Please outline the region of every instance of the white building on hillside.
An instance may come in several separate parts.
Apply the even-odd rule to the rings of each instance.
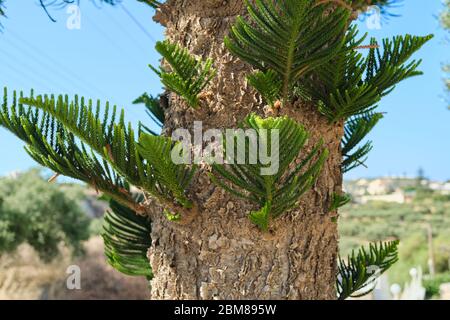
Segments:
[[[365,204],[372,201],[387,202],[393,203],[404,204],[407,200],[407,198],[405,194],[402,190],[397,190],[396,192],[389,194],[371,195],[367,195],[359,197],[355,200],[361,204]]]

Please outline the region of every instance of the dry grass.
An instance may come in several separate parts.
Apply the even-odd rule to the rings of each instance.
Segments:
[[[135,278],[122,275],[106,264],[103,254],[103,241],[98,237],[94,237],[85,243],[86,255],[78,259],[71,258],[67,250],[62,250],[63,254],[53,262],[49,264],[44,264],[30,247],[23,244],[15,254],[1,257],[0,262],[0,300],[18,299],[23,300],[50,299],[149,299],[148,282],[143,278]],[[81,290],[69,290],[66,286],[66,268],[71,265],[79,265],[81,272]]]
[[[32,248],[27,245],[21,245],[14,254],[2,256],[0,260],[0,299],[4,300],[15,299],[28,300],[41,299],[42,288],[50,283],[52,283],[64,276],[64,272],[61,267],[68,262],[69,254],[63,248],[63,253],[61,257],[50,264],[44,264]]]

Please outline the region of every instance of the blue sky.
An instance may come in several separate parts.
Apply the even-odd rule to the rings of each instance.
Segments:
[[[35,1],[17,1],[7,0],[8,19],[2,19],[5,31],[0,36],[0,87],[6,86],[11,89],[22,89],[26,92],[32,88],[39,93],[59,93],[78,94],[97,99],[106,100],[125,108],[128,120],[135,122],[148,119],[141,107],[132,105],[131,101],[145,91],[156,94],[162,89],[158,79],[147,67],[148,63],[157,64],[159,58],[153,49],[155,41],[163,38],[163,29],[152,21],[152,9],[133,1],[124,1],[125,8],[104,6],[101,11],[86,0],[81,4],[81,30],[70,30],[65,26],[69,15],[63,10],[51,11],[58,22],[52,23]],[[386,21],[379,30],[367,30],[366,23],[360,23],[362,31],[367,31],[373,36],[381,38],[408,33],[422,35],[433,33],[436,37],[416,56],[424,59],[421,69],[425,72],[424,76],[411,79],[399,85],[393,93],[382,101],[378,110],[388,113],[369,137],[374,143],[374,148],[367,163],[368,168],[358,168],[347,174],[346,178],[369,177],[388,175],[415,175],[419,167],[423,167],[427,176],[434,179],[445,180],[450,179],[450,111],[446,110],[442,80],[441,63],[450,60],[449,45],[445,43],[446,33],[440,29],[437,17],[442,7],[440,0],[407,0],[403,6],[393,10],[402,16]],[[0,175],[16,170],[24,170],[35,165],[23,149],[23,144],[4,129],[0,129]]]

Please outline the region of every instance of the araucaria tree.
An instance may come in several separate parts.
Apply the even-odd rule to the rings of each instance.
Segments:
[[[421,73],[417,70],[420,63],[409,58],[433,36],[398,36],[378,42],[359,34],[352,21],[370,4],[389,5],[390,1],[234,0],[169,0],[164,3],[143,0],[157,10],[153,19],[166,27],[166,40],[157,44],[156,49],[163,57],[161,67],[151,67],[161,78],[165,91],[157,97],[144,94],[134,102],[146,104],[150,115],[163,127],[160,137],[142,124],[135,131],[114,108],[80,98],[15,94],[8,101],[6,92],[0,123],[27,143],[26,150],[36,161],[60,174],[84,181],[111,198],[113,211],[107,215],[104,233],[107,257],[111,264],[125,273],[150,277],[152,299],[340,299],[370,291],[370,283],[397,260],[397,241],[372,245],[344,259],[338,256],[338,208],[350,200],[342,191],[343,173],[363,164],[371,148],[371,143],[360,144],[382,117],[375,107],[401,81]],[[201,120],[203,129],[251,128],[258,138],[246,144],[244,150],[226,149],[226,164],[212,163],[209,158],[189,164],[174,162],[173,155],[190,158],[183,141],[178,143],[170,137],[180,128],[193,129]],[[255,154],[255,146],[278,156],[277,170],[271,172],[263,160],[250,161]],[[240,140],[237,131],[233,136],[227,136],[222,145]],[[214,144],[212,140],[203,142],[203,151]],[[198,145],[192,149],[199,156]]]

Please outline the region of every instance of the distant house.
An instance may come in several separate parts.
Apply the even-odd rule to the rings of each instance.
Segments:
[[[381,177],[383,178],[350,180],[344,182],[344,191],[352,196],[354,202],[359,203],[366,203],[370,201],[377,201],[399,203],[408,203],[412,202],[416,195],[419,181],[417,178],[399,177]],[[450,181],[445,182],[431,181],[427,179],[424,179],[419,182],[422,187],[444,195],[450,195]]]
[[[445,195],[449,195],[450,193],[450,182],[444,182],[446,183],[440,182],[430,182],[428,187],[432,190],[440,193]]]
[[[376,195],[367,195],[356,198],[355,201],[361,203],[361,204],[365,204],[372,201],[386,202],[402,204],[409,202],[408,198],[402,190],[399,189],[393,193],[388,194]]]
[[[392,193],[395,191],[395,187],[393,181],[390,179],[375,179],[369,183],[366,190],[369,195],[384,195]]]

